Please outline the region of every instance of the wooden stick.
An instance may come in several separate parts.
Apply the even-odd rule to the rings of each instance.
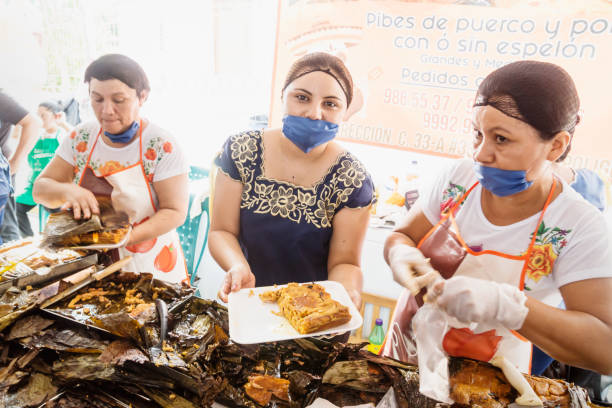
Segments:
[[[120,269],[132,260],[132,256],[129,255],[112,264],[103,270],[92,275],[93,279],[99,281],[105,278],[111,274],[119,270]]]
[[[106,268],[97,273],[93,274],[88,278],[71,287],[49,299],[42,304],[39,308],[45,308],[54,303],[70,295],[95,281],[99,281],[107,277],[122,268],[126,264],[130,262],[133,256],[127,256],[110,265]]]

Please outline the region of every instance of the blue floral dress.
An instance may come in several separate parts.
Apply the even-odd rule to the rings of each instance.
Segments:
[[[369,206],[374,201],[374,186],[371,178],[360,161],[348,152],[341,153],[323,178],[311,188],[302,187],[290,183],[267,178],[263,174],[263,147],[261,131],[248,131],[230,137],[225,143],[222,150],[215,159],[215,164],[226,174],[233,179],[241,182],[243,186],[240,209],[240,224],[239,243],[256,279],[256,286],[324,280],[328,278],[327,263],[334,215],[344,208],[360,208]]]

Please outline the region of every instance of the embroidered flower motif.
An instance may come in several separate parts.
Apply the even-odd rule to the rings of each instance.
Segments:
[[[271,194],[273,187],[272,185],[265,186],[267,185],[260,183],[256,183],[254,189],[255,193],[259,195],[267,196]]]
[[[454,203],[453,198],[448,198],[448,199],[440,204],[440,213],[442,214],[449,210],[452,206]]]
[[[152,148],[148,148],[144,156],[149,160],[151,160],[151,161],[156,159],[157,155],[156,151]]]
[[[76,135],[76,130],[73,130],[70,134],[70,139],[75,139]]]
[[[341,162],[341,166],[338,170],[338,180],[343,183],[347,187],[353,187],[360,188],[362,185],[362,181],[365,180],[365,175],[358,162],[354,161],[344,160]]]
[[[331,227],[331,220],[334,214],[334,208],[330,205],[323,201],[319,201],[317,204],[317,209],[314,214],[321,222],[321,226],[325,228],[327,227]]]
[[[154,174],[155,173],[151,173],[147,175],[146,178],[149,183],[152,183],[153,182]]]
[[[316,196],[310,193],[306,192],[301,192],[303,191],[298,190],[298,199],[300,203],[305,205],[307,206],[311,206],[315,204],[316,200]]]
[[[251,161],[255,159],[255,154],[257,150],[257,146],[256,139],[251,137],[247,132],[236,137],[231,145],[231,149],[232,153],[231,155],[232,159],[242,162]]]
[[[238,172],[242,184],[241,209],[247,209],[258,214],[268,214],[288,219],[297,224],[304,223],[309,224],[316,228],[330,228],[332,219],[340,207],[349,201],[357,186],[364,188],[368,185],[363,182],[368,176],[361,163],[353,159],[348,153],[340,156],[323,178],[322,182],[311,188],[296,186],[290,183],[267,179],[262,173],[263,167],[261,162],[263,150],[261,144],[261,131],[249,131],[230,137],[227,154],[231,159]],[[221,153],[218,157],[222,157],[225,153]],[[369,189],[370,194],[374,193]]]
[[[165,142],[163,145],[163,150],[167,153],[171,153],[173,148],[173,146],[171,142]]]
[[[527,264],[526,277],[537,283],[543,278],[552,274],[554,263],[561,251],[567,244],[566,236],[572,231],[556,227],[548,229],[543,221],[538,228],[532,252]]]
[[[280,186],[278,190],[272,191],[270,199],[270,213],[274,216],[279,214],[283,217],[287,217],[289,213],[294,211],[296,208],[295,204],[298,198],[293,194],[293,189]]]
[[[85,152],[87,148],[87,143],[84,141],[82,141],[77,144],[75,149],[79,152],[81,153]]]
[[[543,277],[552,274],[553,265],[558,255],[554,252],[552,244],[546,244],[544,245],[534,245],[532,253],[527,266],[527,276],[534,281],[537,282]]]
[[[113,173],[124,168],[119,162],[113,160],[109,161],[108,161],[98,169],[98,171],[101,176],[105,176]]]
[[[447,213],[463,195],[466,191],[465,187],[451,182],[448,188],[443,192],[443,196],[440,205],[440,214],[443,215]],[[455,211],[456,214],[459,207]]]
[[[354,190],[354,188],[345,188],[347,189],[343,189],[337,194],[336,203],[339,207],[339,205],[348,201],[350,197]]]

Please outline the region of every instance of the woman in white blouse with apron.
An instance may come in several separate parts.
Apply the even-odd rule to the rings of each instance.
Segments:
[[[72,209],[75,219],[86,218],[100,211],[96,197],[110,196],[114,209],[127,212],[134,227],[126,247],[120,249],[120,256],[132,255],[133,260],[122,270],[153,273],[156,278],[177,283],[187,278],[186,266],[176,228],[184,222],[188,203],[188,167],[180,147],[169,133],[140,116],[140,110],[150,91],[148,80],[142,68],[130,58],[117,54],[109,54],[101,57],[90,64],[85,73],[85,82],[89,84],[91,102],[97,121],[79,125],[60,146],[55,156],[34,184],[33,194],[35,201],[52,208]]]
[[[415,296],[429,278],[439,272],[445,280],[431,286],[427,297],[449,315],[470,326],[449,329],[440,341],[448,355],[489,361],[495,356],[504,356],[523,372],[530,372],[532,343],[559,361],[607,374],[612,372],[612,265],[611,236],[601,213],[553,173],[552,164],[568,151],[579,117],[579,98],[572,79],[563,69],[553,64],[533,61],[518,61],[493,71],[480,85],[474,105],[474,152],[472,160],[459,160],[443,173],[385,243],[385,257],[397,282],[408,288],[400,297],[381,353],[404,361],[414,361],[411,320],[423,301],[422,292]],[[564,300],[567,310],[556,308]]]

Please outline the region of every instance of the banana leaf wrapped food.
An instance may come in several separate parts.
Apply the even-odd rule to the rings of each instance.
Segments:
[[[20,316],[14,325],[0,333],[0,401],[13,401],[13,406],[35,406],[43,394],[48,406],[59,407],[85,406],[104,407],[209,407],[215,402],[232,407],[260,408],[264,407],[291,408],[306,407],[321,397],[340,407],[368,403],[377,404],[384,398],[392,398],[396,407],[434,408],[442,405],[419,394],[419,376],[418,367],[374,355],[362,349],[364,344],[332,342],[321,338],[304,338],[264,344],[240,345],[229,341],[227,308],[213,301],[185,295],[191,293],[171,285],[162,290],[148,277],[119,274],[96,283],[53,306],[74,318],[74,311],[79,310],[78,321],[105,328],[108,332],[97,333],[59,318],[60,314],[47,315],[40,312]],[[450,359],[451,395],[457,407],[501,408],[510,406],[517,394],[499,369],[488,364],[465,359]],[[546,407],[581,408],[589,406],[588,397],[583,389],[559,380],[525,376]],[[162,349],[165,363],[156,364],[149,348],[159,341],[161,326],[154,305],[153,296],[164,298],[169,305],[167,337]],[[82,310],[90,306],[89,315]],[[39,396],[26,400],[26,395]]]
[[[191,295],[195,289],[188,286],[161,281],[154,279],[152,274],[144,273],[140,274],[123,272],[106,279],[94,283],[80,290],[73,295],[64,299],[46,310],[47,313],[54,314],[80,323],[107,331],[121,337],[132,338],[138,345],[146,345],[147,341],[145,333],[150,330],[149,326],[157,326],[157,316],[154,303],[157,298],[163,299],[170,304],[174,304]]]
[[[53,245],[67,247],[72,247],[92,245],[96,244],[105,245],[111,245],[121,243],[130,231],[130,223],[128,215],[124,212],[114,210],[110,199],[105,197],[97,197],[100,211],[100,214],[93,214],[90,218],[75,220],[72,211],[62,211],[50,214],[49,218],[45,227],[43,234],[42,246]]]

